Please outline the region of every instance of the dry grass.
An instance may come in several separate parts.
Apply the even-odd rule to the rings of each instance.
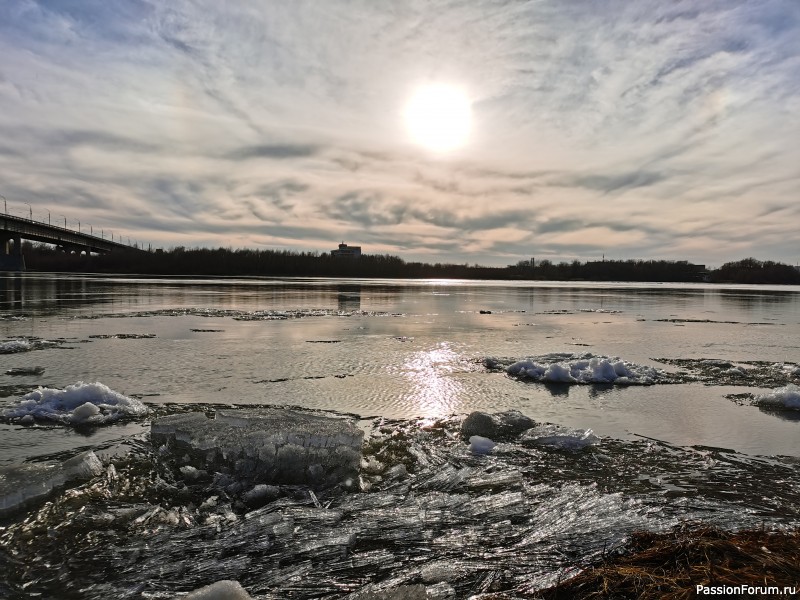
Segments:
[[[800,586],[800,530],[789,532],[758,530],[728,532],[712,527],[689,528],[682,527],[665,534],[642,532],[634,534],[624,554],[612,557],[551,588],[539,592],[535,597],[550,600],[574,598],[589,599],[603,598],[676,600],[696,597],[696,586],[700,584],[710,586],[744,585],[753,586]],[[798,596],[778,595],[756,595],[760,598],[784,598]]]

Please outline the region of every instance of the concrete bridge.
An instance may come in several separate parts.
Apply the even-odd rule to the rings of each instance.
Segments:
[[[139,250],[135,246],[131,246],[100,237],[61,227],[7,214],[0,214],[0,271],[25,271],[25,265],[24,258],[22,254],[22,240],[38,241],[54,245],[65,252],[80,254],[101,253],[105,254],[117,250]]]

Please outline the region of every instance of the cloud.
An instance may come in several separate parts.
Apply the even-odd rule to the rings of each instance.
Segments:
[[[665,179],[665,175],[651,172],[630,172],[632,173],[613,174],[576,175],[564,182],[563,185],[585,187],[592,190],[609,193],[625,189],[631,189],[651,186]]]
[[[277,245],[300,250],[329,250],[340,239],[362,244],[367,252],[400,252],[406,258],[504,264],[535,254],[555,259],[590,258],[615,252],[622,257],[672,257],[711,263],[732,258],[730,252],[794,262],[796,247],[793,223],[800,172],[796,140],[800,138],[800,5],[793,0],[678,2],[608,0],[604,2],[462,0],[436,5],[413,0],[391,6],[335,0],[323,4],[251,0],[222,4],[208,0],[29,0],[0,3],[0,170],[4,175],[0,190],[13,210],[42,214],[58,205],[69,218],[159,244]],[[434,80],[463,86],[473,99],[473,130],[469,145],[445,156],[434,155],[410,143],[402,118],[404,104],[416,87]]]
[[[314,146],[302,144],[279,144],[277,145],[264,145],[252,146],[240,148],[231,152],[226,155],[227,159],[236,161],[262,158],[279,160],[283,159],[300,158],[312,156],[318,152],[318,149]]]

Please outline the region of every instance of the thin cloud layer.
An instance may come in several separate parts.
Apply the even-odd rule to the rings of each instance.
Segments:
[[[15,0],[0,4],[0,188],[11,212],[87,225],[156,246],[207,245],[270,247],[327,251],[341,240],[361,244],[367,252],[400,254],[403,258],[503,265],[533,256],[555,260],[658,257],[714,264],[748,255],[791,262],[797,261],[800,171],[800,5],[793,0],[680,2],[466,0],[435,5],[421,0],[390,4],[358,1],[221,3],[207,0]],[[443,156],[414,146],[403,123],[404,105],[420,84],[446,82],[466,90],[472,100],[473,126],[468,144]]]

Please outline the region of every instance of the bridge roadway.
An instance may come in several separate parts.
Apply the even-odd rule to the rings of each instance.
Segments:
[[[57,226],[7,214],[0,214],[0,270],[25,270],[24,261],[22,254],[22,239],[53,244],[68,252],[106,253],[121,249],[134,250],[138,248],[107,239]]]

